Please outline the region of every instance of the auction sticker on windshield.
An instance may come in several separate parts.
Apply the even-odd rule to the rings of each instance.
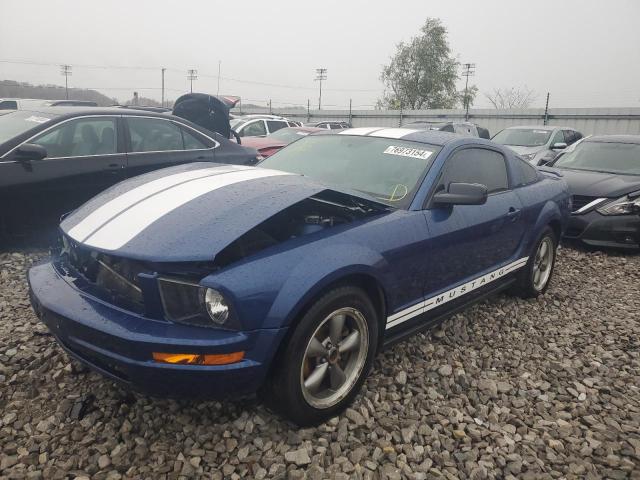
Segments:
[[[393,155],[415,158],[427,160],[433,152],[427,150],[397,146],[390,145],[385,149],[383,153]]]

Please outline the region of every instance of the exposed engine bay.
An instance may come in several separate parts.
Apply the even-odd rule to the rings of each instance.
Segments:
[[[268,219],[247,232],[220,252],[214,261],[216,265],[222,267],[252,255],[260,251],[283,242],[375,215],[388,211],[390,207],[371,201],[330,190],[326,190],[314,196],[308,198],[289,207]]]

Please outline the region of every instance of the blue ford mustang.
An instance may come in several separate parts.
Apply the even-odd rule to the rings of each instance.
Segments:
[[[509,150],[486,140],[438,132],[398,129],[355,128],[333,135],[313,135],[299,140],[263,162],[259,168],[196,163],[157,171],[128,180],[98,195],[62,221],[60,254],[29,270],[32,305],[66,351],[102,374],[149,394],[179,396],[238,396],[260,391],[271,406],[300,425],[314,424],[335,415],[355,397],[379,349],[427,326],[493,292],[506,288],[522,297],[534,297],[546,291],[554,264],[556,247],[570,213],[569,196],[561,174],[536,170]]]

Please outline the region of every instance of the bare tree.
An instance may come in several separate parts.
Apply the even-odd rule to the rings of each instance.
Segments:
[[[489,100],[496,109],[502,109],[525,108],[529,107],[536,98],[536,95],[534,91],[525,86],[522,88],[515,87],[507,88],[495,88],[492,93],[484,93],[485,97]]]

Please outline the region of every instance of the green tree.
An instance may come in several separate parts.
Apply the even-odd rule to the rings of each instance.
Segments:
[[[473,104],[478,93],[478,87],[474,85],[470,85],[467,89],[466,96],[463,88],[459,93],[459,101],[463,109],[467,107],[467,102],[470,108]]]
[[[418,36],[414,37],[407,43],[402,42],[398,44],[396,54],[392,57],[389,65],[383,67],[381,78],[385,85],[385,93],[380,102],[384,107],[391,109],[397,109],[401,107],[405,109],[444,109],[453,108],[461,101],[460,94],[455,87],[458,79],[458,62],[451,54],[447,38],[447,31],[438,18],[427,18]]]

